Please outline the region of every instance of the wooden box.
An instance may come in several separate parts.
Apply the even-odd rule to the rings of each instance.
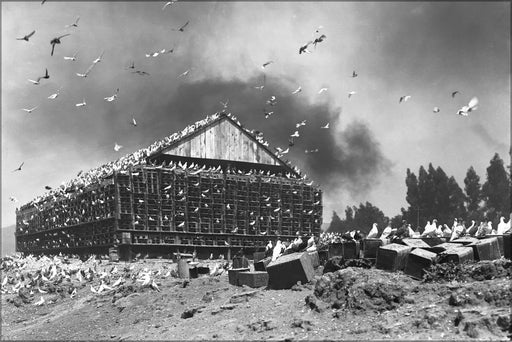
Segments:
[[[233,260],[233,269],[244,268],[245,268],[249,267],[249,263],[248,259],[244,256],[242,257],[234,257]]]
[[[267,264],[268,265],[271,261],[271,257],[268,257],[254,263],[254,270],[257,271],[266,271]]]
[[[301,253],[294,253],[282,256],[274,261],[273,261],[268,264],[266,269],[269,276],[269,284],[272,289],[289,289],[299,281],[304,284],[309,282],[314,277],[314,271],[310,256],[306,251]]]
[[[240,286],[245,285],[254,288],[262,287],[263,286],[267,286],[269,278],[269,276],[267,272],[257,271],[253,272],[242,272],[238,273],[238,285]]]
[[[328,250],[328,259],[330,259],[335,256],[342,256],[343,254],[343,244],[341,243],[333,243],[329,245]]]
[[[499,249],[498,239],[495,237],[490,238],[486,238],[473,243],[466,245],[473,248],[474,256],[475,260],[479,261],[486,260],[493,260],[498,259],[501,257]]]
[[[358,259],[360,255],[360,242],[358,241],[347,241],[342,243],[343,251],[343,255],[344,259]]]
[[[249,271],[249,268],[239,268],[235,269],[232,269],[228,270],[228,279],[230,284],[233,285],[237,286],[239,285],[238,280],[238,274],[241,272],[245,272]]]
[[[474,255],[473,248],[465,246],[460,246],[453,248],[449,248],[439,254],[439,262],[442,263],[449,262],[453,262],[457,264],[475,260],[474,259]]]
[[[430,247],[434,246],[447,242],[448,239],[443,237],[424,237],[420,239],[427,243]]]
[[[511,259],[511,234],[504,234],[503,237],[503,254],[505,258]]]
[[[504,241],[505,243],[504,235],[487,235],[484,237],[480,238],[480,240],[482,239],[494,237],[498,239],[498,243],[500,254],[501,256],[505,256],[505,252],[504,250],[505,246]],[[510,259],[510,256],[509,257]]]
[[[475,243],[479,241],[479,239],[474,237],[468,236],[464,236],[453,240],[449,242],[452,243],[459,243],[465,246],[471,244],[471,243]]]
[[[394,243],[384,246],[379,247],[377,253],[376,264],[376,268],[392,271],[403,270],[405,266],[405,263],[407,256],[411,251],[412,247]]]
[[[403,272],[417,279],[422,279],[424,270],[428,268],[433,264],[437,257],[437,254],[420,248],[414,248],[409,254],[406,259],[406,264]]]
[[[418,238],[405,238],[401,240],[401,244],[414,248],[426,248],[430,247],[428,243],[424,242],[422,239]]]
[[[306,252],[309,254],[313,267],[313,268],[317,268],[320,264],[319,256],[317,251],[312,251],[310,252]]]
[[[254,263],[256,263],[261,260],[265,258],[265,252],[255,252],[254,251],[253,256]]]
[[[384,244],[384,242],[380,239],[363,239],[362,244],[362,256],[363,258],[372,259],[376,258],[378,248]]]
[[[424,248],[427,250],[438,254],[446,251],[450,249],[462,247],[463,246],[459,243],[457,243],[446,242],[438,245],[433,246],[428,248]]]

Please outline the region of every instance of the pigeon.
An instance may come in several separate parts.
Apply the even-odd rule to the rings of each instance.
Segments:
[[[153,52],[149,53],[145,54],[145,55],[147,58],[152,57],[157,57],[159,54],[159,52]]]
[[[321,36],[315,39],[313,43],[316,49],[316,44],[322,42],[323,42],[324,39],[326,39],[326,35],[324,34],[321,35]]]
[[[64,35],[54,38],[50,41],[51,46],[52,44],[51,56],[53,56],[54,50],[56,44],[61,44],[60,38],[61,40],[62,38],[71,35],[69,34],[64,34]]]
[[[134,62],[132,61],[131,65],[125,69],[135,69]]]
[[[138,70],[136,71],[131,72],[133,73],[135,73],[141,75],[145,76],[143,75],[147,75],[149,76],[150,74],[144,71]]]
[[[299,54],[306,53],[311,53],[309,52],[311,51],[307,50],[307,47],[312,43],[314,42],[312,41],[310,41],[304,45],[302,45],[299,49]]]
[[[114,147],[114,151],[117,152],[123,147],[123,146],[116,143],[115,143]]]
[[[263,70],[266,66],[267,66],[273,63],[273,61],[269,61],[265,63],[262,65]]]
[[[305,152],[306,154],[311,153],[316,153],[320,150],[318,149],[314,149],[310,150],[305,150]]]
[[[22,162],[18,168],[12,171],[12,172],[21,171],[24,164],[24,162]]]
[[[355,70],[354,70],[352,74],[352,78],[354,78],[358,76],[358,75]]]
[[[227,108],[229,101],[229,99],[225,102],[220,101],[220,104],[224,107],[222,108]]]
[[[294,145],[294,141],[293,137],[290,137],[289,140],[288,145],[289,147],[293,147]]]
[[[296,128],[298,128],[302,126],[305,126],[306,124],[306,120],[304,120],[296,124]]]
[[[265,119],[266,119],[271,116],[274,112],[272,111],[264,111]]]
[[[49,79],[50,77],[47,69],[45,69],[45,75],[40,77],[40,78]]]
[[[470,101],[467,106],[463,106],[462,108],[457,111],[457,114],[463,116],[468,116],[470,112],[475,110],[478,108],[477,106],[479,102],[478,99],[479,98],[473,97]]]
[[[329,123],[327,123],[327,124],[319,128],[324,129],[329,129]]]
[[[407,102],[411,97],[410,95],[405,95],[407,96],[401,96],[399,100],[399,103],[403,102]]]
[[[76,73],[76,75],[80,77],[84,77],[84,78],[88,76],[88,75],[92,70],[96,64],[97,63],[94,63],[90,65],[88,69],[87,69],[85,73],[81,74],[80,73]]]
[[[289,136],[293,137],[299,137],[300,136],[298,131],[296,131],[291,135]]]
[[[45,189],[48,190],[52,190],[52,187],[48,186],[45,186]]]
[[[177,78],[183,77],[188,75],[190,71],[190,69],[187,70],[178,76]]]
[[[77,17],[74,23],[69,25],[66,25],[66,28],[71,27],[78,27],[78,22],[80,18],[80,16],[77,16]]]
[[[296,94],[302,91],[301,87],[299,86],[296,90],[292,92],[292,94]]]
[[[40,82],[41,77],[40,77],[36,80],[29,79],[27,80],[35,85],[39,85],[40,84],[39,80]]]
[[[78,51],[76,51],[74,55],[70,57],[68,56],[64,56],[64,58],[63,56],[64,60],[76,61],[76,57],[78,53]]]
[[[32,111],[33,111],[39,106],[36,106],[30,109],[27,109],[23,108],[22,110],[28,113],[32,113]]]
[[[27,35],[23,36],[25,37],[20,38],[16,38],[16,40],[24,40],[28,42],[30,37],[32,37],[35,33],[36,31],[35,30],[33,31]]]
[[[116,99],[118,95],[117,95],[119,91],[119,89],[118,87],[116,91],[112,96],[108,97],[105,97],[104,99],[109,102],[111,102],[115,100],[116,100]]]
[[[133,126],[137,126],[137,123],[134,117],[132,117],[132,122],[131,123]]]
[[[440,108],[438,107],[434,107],[433,112],[436,113],[440,112]]]
[[[94,64],[101,62],[101,59],[104,54],[104,51],[103,51],[98,58],[97,58],[93,61],[93,65]]]
[[[58,89],[56,93],[52,94],[49,97],[48,95],[48,99],[52,99],[52,100],[57,98],[59,95],[60,91],[62,87]]]
[[[77,107],[87,106],[86,105],[85,99],[84,98],[82,103],[78,103],[74,105]]]
[[[266,103],[271,106],[274,106],[276,103],[276,98],[275,96],[271,96],[269,100],[268,99]]]
[[[177,29],[172,28],[174,29],[171,30],[182,32],[184,32],[185,27],[189,24],[189,21],[186,22],[186,23]]]
[[[508,224],[504,221],[505,219],[502,215],[500,218],[500,222],[498,223],[497,230],[497,235],[503,235],[509,228]]]
[[[324,92],[328,90],[328,88],[321,88],[318,92],[318,94],[322,94]]]
[[[354,91],[350,91],[348,94],[348,98],[350,98],[352,96],[356,94],[356,92]]]
[[[454,98],[457,93],[458,95],[459,91],[455,91],[451,93],[452,98]]]
[[[172,5],[178,1],[179,0],[172,0],[174,1],[170,1],[165,4],[162,8],[162,10],[166,10],[164,9],[166,8],[171,5]]]
[[[378,234],[378,230],[377,223],[373,223],[373,225],[370,231],[369,232],[367,237],[368,239],[377,238]]]

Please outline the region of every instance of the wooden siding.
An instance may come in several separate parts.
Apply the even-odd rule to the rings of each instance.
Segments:
[[[165,154],[196,158],[229,160],[256,163],[262,164],[277,165],[281,164],[276,157],[264,149],[262,145],[248,137],[243,131],[228,120],[221,120],[204,130],[183,140],[178,144],[169,148],[163,152]]]

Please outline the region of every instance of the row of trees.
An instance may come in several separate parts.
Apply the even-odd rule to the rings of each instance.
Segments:
[[[448,223],[455,218],[461,218],[468,223],[472,220],[478,221],[491,220],[495,226],[501,216],[509,217],[511,210],[510,194],[512,186],[510,164],[506,169],[500,156],[496,153],[490,162],[487,172],[487,179],[482,185],[479,177],[472,166],[467,171],[464,181],[464,191],[458,184],[453,176],[449,177],[441,167],[434,168],[431,162],[426,169],[421,165],[417,176],[407,168],[405,183],[407,187],[406,199],[409,208],[401,208],[401,213],[392,218],[386,217],[382,211],[368,202],[359,204],[359,207],[349,205],[345,210],[345,219],[341,219],[335,211],[334,213],[328,231],[343,232],[353,229],[358,229],[367,234],[373,223],[377,223],[380,230],[389,224],[393,227],[399,227],[404,219],[414,227],[419,226],[421,232],[427,221],[437,218],[440,223]]]

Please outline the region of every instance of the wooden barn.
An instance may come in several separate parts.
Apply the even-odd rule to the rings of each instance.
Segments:
[[[91,172],[81,175],[80,182],[75,180],[53,193],[31,202],[17,209],[17,224],[16,239],[17,251],[38,254],[42,253],[105,254],[114,247],[125,258],[136,253],[155,255],[169,255],[174,252],[189,253],[195,251],[201,256],[223,254],[227,256],[243,247],[247,253],[264,247],[268,241],[279,237],[283,240],[293,239],[297,233],[319,235],[322,219],[322,192],[294,168],[274,154],[258,133],[246,129],[231,115],[220,113],[192,125],[143,151],[101,168],[102,176],[90,177]],[[137,156],[137,162],[125,163]]]

